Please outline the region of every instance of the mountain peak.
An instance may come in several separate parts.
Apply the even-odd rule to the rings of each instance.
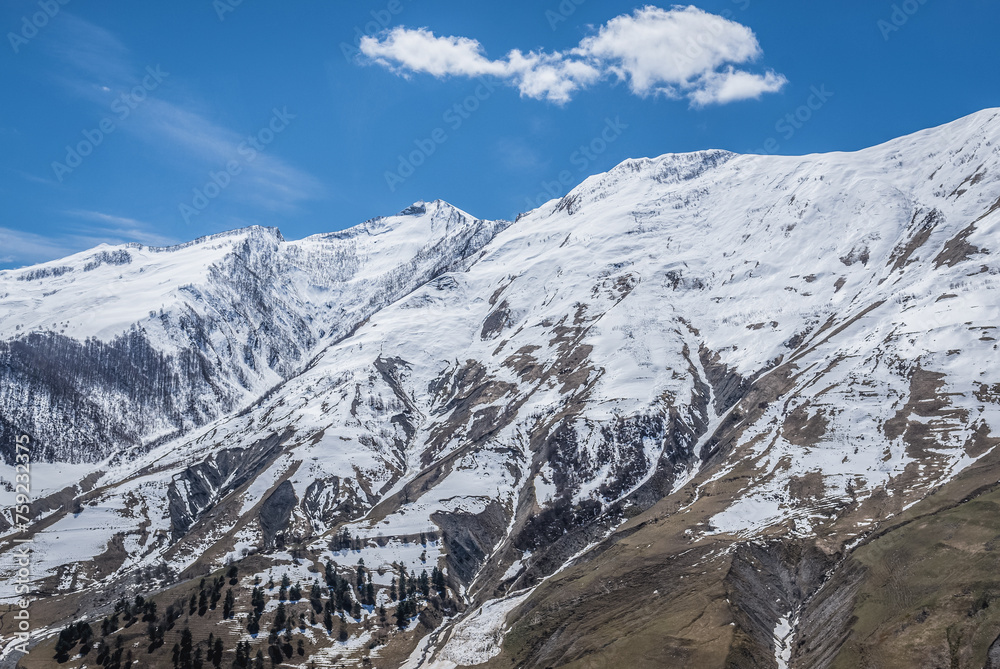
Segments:
[[[399,212],[398,216],[419,216],[425,214],[427,210],[427,202],[420,200]]]
[[[432,201],[418,200],[398,213],[397,216],[421,216],[427,214],[430,209],[433,214],[441,210],[464,213],[453,205],[441,199],[436,199]]]

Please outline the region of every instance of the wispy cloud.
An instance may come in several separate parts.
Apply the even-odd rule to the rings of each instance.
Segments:
[[[321,197],[325,191],[319,180],[270,152],[255,152],[252,162],[240,159],[239,147],[247,140],[247,136],[214,124],[201,115],[173,103],[161,100],[150,100],[142,119],[133,132],[143,140],[155,144],[166,143],[172,151],[181,153],[185,159],[197,159],[207,171],[198,175],[192,186],[201,186],[207,178],[208,170],[222,170],[229,160],[239,160],[243,171],[233,188],[245,202],[272,211],[292,211],[299,202]],[[260,128],[253,128],[249,134],[255,134]],[[267,117],[262,115],[261,124],[266,123]]]
[[[160,63],[140,64],[120,39],[109,31],[72,14],[66,14],[58,29],[46,43],[50,55],[58,64],[56,80],[65,90],[106,110],[121,131],[143,142],[164,157],[170,157],[190,171],[192,188],[203,184],[211,170],[224,169],[225,164],[236,157],[239,145],[247,139],[245,135],[209,121],[198,102],[190,100],[168,99],[169,87],[163,86],[148,94],[126,119],[115,118],[124,105],[112,106],[144,81],[150,68],[159,68]],[[325,193],[319,180],[269,152],[258,154],[253,161],[245,164],[243,173],[231,191],[248,204],[271,211],[292,211],[299,202],[320,197]],[[266,122],[271,110],[261,109],[261,124]],[[246,134],[256,133],[260,128],[245,128]]]
[[[179,240],[156,232],[154,225],[131,218],[94,211],[70,210],[62,213],[70,217],[90,221],[99,225],[90,225],[85,228],[69,228],[75,235],[85,238],[99,237],[111,243],[137,242],[149,246],[168,246],[176,244]]]
[[[241,144],[264,127],[273,110],[260,109],[260,126],[235,130],[211,121],[211,110],[187,93],[181,82],[160,74],[153,80],[151,71],[160,72],[160,63],[141,63],[122,39],[108,30],[66,11],[38,41],[48,60],[44,78],[85,109],[114,121],[115,132],[147,147],[150,159],[160,165],[175,165],[180,174],[178,180],[193,189],[205,185],[211,173],[225,170],[228,162],[238,158]],[[60,210],[47,228],[52,232],[40,235],[33,226],[0,228],[0,266],[22,266],[64,257],[104,243],[115,244],[134,242],[154,246],[167,246],[180,241],[163,232],[166,227],[143,220],[143,213],[104,210],[101,204],[88,204],[86,208]],[[220,214],[214,220],[242,225],[241,212],[253,218],[272,212],[292,213],[301,202],[325,196],[324,186],[318,179],[278,156],[273,148],[241,161],[241,171],[225,194],[236,207]],[[66,189],[55,180],[5,168],[29,181]],[[171,210],[177,205],[172,201],[153,206],[156,211]],[[141,87],[144,92],[139,103],[128,97]],[[86,130],[94,127],[93,116],[80,121]],[[0,137],[8,132],[0,128]]]
[[[73,237],[63,237],[55,238],[25,231],[0,227],[0,265],[15,266],[23,266],[67,256],[98,244],[101,242],[92,240],[91,243],[80,244],[80,240]]]
[[[43,41],[46,51],[56,65],[49,73],[57,82],[72,93],[102,104],[105,95],[115,90],[123,90],[137,84],[135,68],[131,61],[131,53],[124,43],[109,31],[64,10]]]
[[[666,9],[648,6],[612,19],[572,50],[548,52],[513,50],[501,59],[489,59],[481,42],[468,37],[438,36],[426,28],[395,28],[379,36],[362,38],[360,49],[369,62],[378,64],[406,77],[412,73],[425,73],[437,77],[473,77],[490,75],[507,81],[526,97],[548,100],[559,104],[568,103],[576,92],[609,78],[627,81],[631,91],[638,96],[661,95],[673,98],[687,98],[695,108],[750,99],[781,90],[787,82],[786,77],[771,70],[760,74],[737,68],[758,60],[763,52],[751,28],[692,6]]]
[[[129,243],[138,243],[148,246],[171,246],[181,241],[157,231],[156,225],[131,218],[97,211],[69,210],[56,213],[67,221],[53,233],[44,235],[23,230],[0,227],[0,266],[17,267],[55,260],[105,244],[115,245]],[[81,221],[78,225],[73,223],[74,219]]]

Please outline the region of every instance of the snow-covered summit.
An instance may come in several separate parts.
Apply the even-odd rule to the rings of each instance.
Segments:
[[[287,242],[277,229],[256,226],[205,237],[165,249],[134,244],[101,247],[38,266],[0,273],[0,343],[11,349],[0,393],[0,411],[9,411],[9,420],[31,434],[57,441],[50,453],[73,459],[101,457],[117,442],[128,444],[181,431],[249,402],[291,375],[323,347],[345,335],[371,314],[442,272],[458,266],[508,224],[502,221],[480,221],[440,201],[423,214],[375,219],[340,233]],[[163,376],[162,397],[140,393],[119,377],[131,378],[139,369],[110,369],[95,388],[89,366],[122,355],[126,348],[132,357],[152,357],[139,365],[147,376]],[[88,360],[66,361],[65,378],[39,378],[29,370],[33,357],[76,358],[82,349]],[[85,420],[43,386],[65,387],[68,383],[93,397]],[[99,451],[72,442],[105,421],[125,431]],[[126,424],[135,403],[143,404],[142,420],[127,427],[113,416],[117,402]],[[38,393],[39,404],[27,407],[15,399],[23,393]],[[64,416],[72,427],[60,432],[52,417]],[[105,384],[122,386],[111,391]]]

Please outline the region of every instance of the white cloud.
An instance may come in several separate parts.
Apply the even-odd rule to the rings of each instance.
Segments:
[[[714,72],[704,77],[702,81],[702,85],[691,93],[692,102],[697,106],[705,106],[713,104],[726,104],[730,102],[748,99],[758,99],[762,94],[780,91],[788,81],[784,76],[771,71],[761,75],[735,70],[730,68],[724,72]]]
[[[423,72],[438,77],[450,75],[475,77],[486,74],[503,75],[505,69],[503,64],[485,58],[483,46],[477,40],[461,37],[438,37],[426,29],[409,29],[398,27],[388,32],[381,40],[366,36],[361,42],[360,49],[367,56],[376,62],[397,71]]]
[[[542,54],[531,52],[524,54],[516,50],[508,54],[506,76],[514,80],[522,95],[537,99],[546,99],[559,103],[568,102],[576,91],[592,84],[602,77],[601,69],[592,64],[584,61],[569,59],[558,53],[552,54]]]
[[[360,51],[371,60],[405,76],[411,73],[426,73],[436,77],[457,76],[471,77],[492,76],[510,80],[525,96],[565,103],[575,90],[596,80],[601,76],[601,72],[587,63],[566,59],[561,53],[543,54],[532,52],[525,54],[517,50],[511,51],[505,60],[491,60],[486,57],[484,48],[477,40],[461,37],[438,37],[425,28],[413,29],[398,27],[383,35],[381,39],[366,36],[361,42]]]
[[[456,76],[473,77],[487,75],[498,77],[517,87],[523,96],[561,103],[568,102],[576,92],[610,76],[628,81],[631,91],[640,97],[655,94],[689,99],[694,106],[729,103],[780,90],[788,80],[773,71],[758,74],[734,68],[757,60],[763,53],[753,30],[736,22],[691,6],[666,9],[649,6],[611,20],[569,52],[510,52],[500,60],[489,60],[481,43],[468,37],[440,37],[429,30],[398,27],[378,37],[363,38],[360,51],[371,61],[402,75],[425,73],[437,77]]]

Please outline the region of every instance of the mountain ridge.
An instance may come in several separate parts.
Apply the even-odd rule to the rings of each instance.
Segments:
[[[310,360],[242,410],[218,415],[171,441],[104,464],[95,481],[71,484],[62,494],[83,506],[77,515],[54,507],[32,536],[47,555],[35,580],[59,601],[83,606],[71,589],[108,594],[127,588],[135,571],[163,564],[174,574],[153,583],[176,589],[235,560],[265,581],[272,570],[288,570],[307,583],[330,560],[350,566],[362,558],[383,607],[401,609],[389,589],[400,565],[442,570],[448,583],[440,595],[416,596],[420,609],[395,631],[374,624],[377,606],[351,621],[343,648],[309,635],[310,658],[330,665],[369,658],[391,667],[660,665],[664,658],[690,666],[855,666],[888,639],[934,630],[916,654],[898,647],[899,666],[931,666],[953,656],[972,667],[990,651],[997,607],[976,608],[986,570],[971,567],[954,606],[907,596],[887,603],[885,623],[871,623],[870,607],[893,549],[916,512],[945,525],[990,502],[989,477],[999,473],[1000,398],[995,331],[999,262],[989,243],[1000,224],[1000,113],[988,111],[856,153],[761,157],[710,151],[628,161],[510,223],[483,222],[435,253],[428,269],[315,350]],[[988,528],[951,545],[904,544],[928,562],[987,554]],[[117,540],[128,547],[96,568],[61,552],[57,536],[89,536],[81,554],[97,558]],[[443,204],[417,202],[393,221],[394,231],[433,221]],[[469,216],[449,207],[438,230]],[[245,623],[219,621],[235,639]],[[384,264],[374,260],[362,273],[380,276]],[[119,507],[124,499],[142,500],[128,515]],[[928,625],[913,625],[923,605]],[[932,587],[927,578],[906,588]]]

